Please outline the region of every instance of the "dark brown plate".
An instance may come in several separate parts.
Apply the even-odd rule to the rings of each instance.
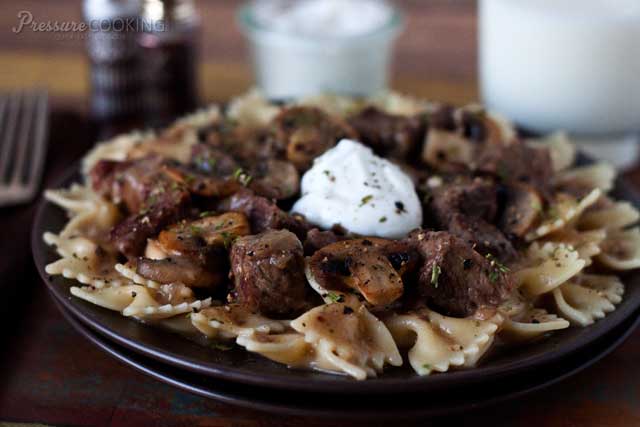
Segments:
[[[163,364],[126,349],[93,332],[64,308],[58,299],[54,298],[60,310],[74,328],[102,350],[124,363],[153,378],[184,390],[201,396],[241,407],[288,415],[319,417],[330,417],[334,419],[373,419],[377,420],[441,416],[457,412],[471,410],[516,398],[552,385],[585,369],[611,352],[626,340],[640,322],[636,315],[584,349],[580,350],[552,365],[546,365],[538,372],[514,376],[507,381],[495,382],[483,385],[483,394],[479,395],[476,388],[462,392],[440,393],[427,399],[394,398],[390,395],[378,396],[350,396],[348,400],[341,396],[282,391],[277,392],[259,387],[250,387],[209,378]]]
[[[68,288],[77,283],[59,276],[51,277],[44,272],[45,265],[57,259],[55,252],[43,243],[42,234],[46,231],[59,231],[66,222],[66,215],[62,210],[42,200],[38,209],[32,231],[32,249],[36,265],[43,280],[53,294],[61,300],[65,307],[87,326],[102,335],[128,349],[166,364],[222,380],[282,389],[354,394],[393,393],[414,391],[429,392],[440,392],[484,381],[492,381],[533,370],[543,364],[554,362],[586,346],[610,332],[631,316],[637,316],[637,310],[640,306],[640,273],[634,272],[626,274],[623,278],[626,288],[624,299],[614,312],[587,328],[570,328],[553,334],[545,340],[487,356],[476,369],[456,371],[420,378],[409,367],[385,369],[384,374],[377,378],[359,382],[347,377],[307,371],[292,370],[237,347],[228,352],[206,348],[177,335],[135,321],[71,296]],[[618,182],[614,196],[631,201],[637,206],[638,198],[624,183]],[[60,179],[54,187],[66,186],[79,179],[76,168]]]

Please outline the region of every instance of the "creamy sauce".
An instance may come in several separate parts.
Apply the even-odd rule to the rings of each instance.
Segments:
[[[398,166],[383,158],[376,156],[371,149],[356,141],[343,139],[337,146],[315,159],[313,167],[304,174],[301,182],[302,196],[294,205],[293,212],[303,214],[308,221],[326,230],[338,224],[353,233],[368,236],[377,236],[387,238],[403,238],[412,230],[421,226],[422,220],[422,207],[410,177],[401,170]]]

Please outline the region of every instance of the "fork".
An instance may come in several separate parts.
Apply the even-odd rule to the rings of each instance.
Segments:
[[[48,129],[48,96],[46,90],[35,90],[14,92],[0,96],[0,207],[14,205],[30,201],[38,190],[45,158]]]

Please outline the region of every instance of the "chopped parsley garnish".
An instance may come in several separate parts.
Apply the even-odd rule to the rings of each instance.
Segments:
[[[384,216],[380,218],[379,221],[381,223],[383,223],[387,221],[387,217],[385,216]]]
[[[191,225],[190,228],[191,233],[195,236],[202,234],[202,228],[199,227],[194,225]]]
[[[428,370],[432,370],[432,366],[429,364],[424,364],[423,363],[422,368]]]
[[[229,249],[235,240],[236,236],[232,234],[225,231],[222,231],[220,234],[223,239],[223,244],[225,248],[225,249]]]
[[[233,175],[236,180],[242,185],[246,187],[252,181],[253,177],[247,173],[241,168],[237,168],[239,169],[236,169]]]
[[[431,278],[431,283],[434,287],[438,288],[438,283],[439,277],[441,273],[441,267],[437,264],[435,264],[432,269]]]
[[[210,169],[213,170],[215,168],[217,161],[217,159],[213,158],[208,158],[206,161]]]
[[[553,220],[558,219],[560,216],[558,209],[555,207],[550,207],[546,213],[546,217]]]
[[[200,219],[201,218],[202,218],[213,215],[215,213],[212,211],[204,211],[199,214]]]
[[[496,172],[499,178],[503,181],[507,181],[509,178],[509,170],[507,166],[507,165],[502,162],[500,162],[497,167],[497,168]]]
[[[366,195],[368,196],[364,196],[361,200],[361,202],[359,206],[361,207],[365,205],[373,199],[373,195]]]
[[[323,175],[324,173],[331,182],[335,182],[336,178],[331,174],[330,170],[323,170]]]
[[[490,282],[495,283],[499,279],[501,274],[509,273],[510,269],[496,259],[495,256],[489,253],[485,257],[490,263],[491,269],[488,274],[488,278]]]
[[[326,294],[326,297],[333,303],[339,303],[344,301],[344,299],[343,295],[337,294],[333,292],[330,292]]]
[[[541,212],[542,210],[542,206],[541,202],[537,199],[531,201],[531,208],[538,212]]]

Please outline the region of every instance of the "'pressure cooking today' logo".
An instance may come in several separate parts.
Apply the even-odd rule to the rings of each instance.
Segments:
[[[105,19],[97,19],[86,21],[74,21],[44,20],[36,19],[31,11],[23,10],[17,13],[18,24],[12,27],[12,32],[19,35],[25,31],[30,31],[40,33],[52,33],[72,35],[84,34],[88,32],[122,33],[137,32],[162,32],[168,30],[164,20],[150,21],[146,21],[138,17],[120,17]]]

